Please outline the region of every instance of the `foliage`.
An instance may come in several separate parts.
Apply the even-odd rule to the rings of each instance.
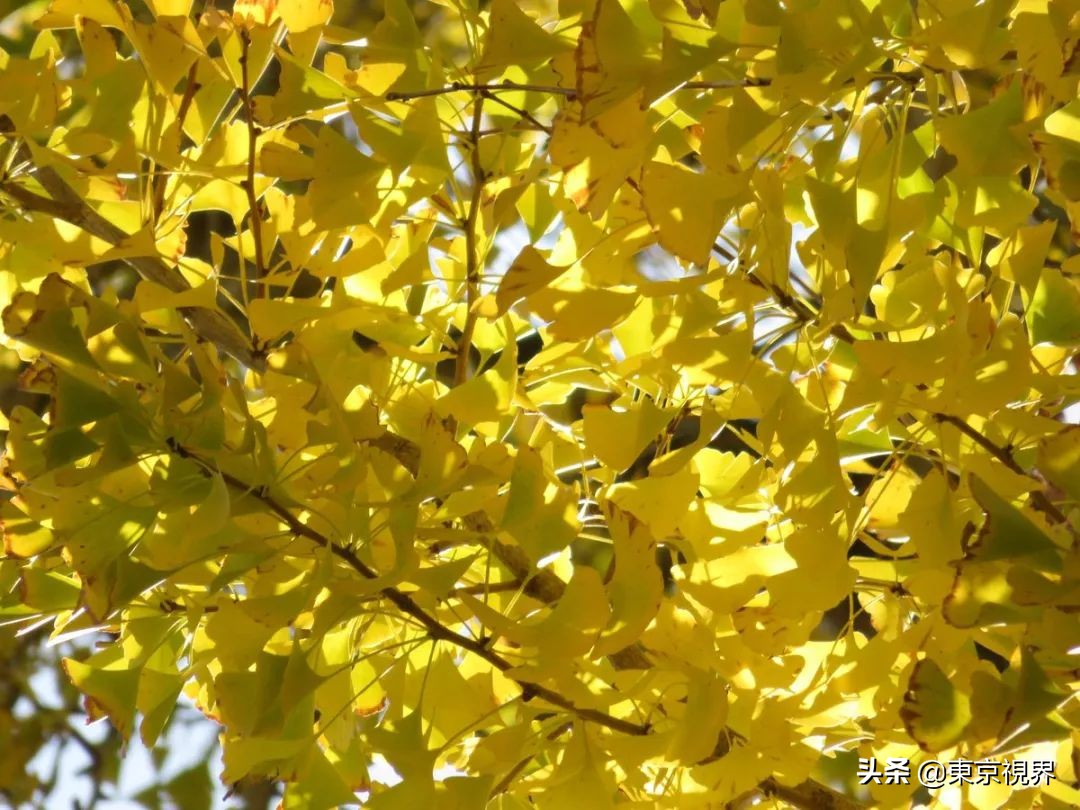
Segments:
[[[379,16],[327,0],[239,0],[229,11],[184,0],[55,0],[32,7],[37,34],[1,58],[3,354],[23,393],[6,418],[0,609],[12,628],[46,619],[53,637],[105,639],[62,665],[90,714],[153,746],[183,693],[221,727],[225,783],[279,780],[285,807],[461,808],[708,807],[766,798],[779,806],[1078,807],[1074,689],[1080,636],[1080,431],[1062,415],[1079,400],[1080,8],[1073,0],[954,2],[891,0],[437,0],[387,0]],[[908,784],[857,786],[856,759],[1005,757],[1055,759],[1058,779],[1042,790],[954,785],[929,795]],[[24,753],[39,742],[6,705],[0,719]],[[0,791],[26,796],[24,775],[0,768]],[[392,787],[371,778],[380,757],[402,778]]]

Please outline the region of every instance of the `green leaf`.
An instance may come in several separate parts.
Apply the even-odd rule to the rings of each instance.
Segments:
[[[1058,270],[1044,267],[1027,309],[1027,321],[1032,343],[1050,343],[1069,346],[1080,343],[1080,289],[1075,282],[1067,278]]]

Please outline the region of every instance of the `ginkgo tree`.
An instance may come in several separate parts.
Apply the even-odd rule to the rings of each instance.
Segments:
[[[0,52],[0,259],[4,363],[21,392],[4,411],[0,650],[22,629],[84,642],[59,663],[90,717],[154,747],[183,695],[220,727],[223,782],[275,784],[285,808],[776,807],[1079,807],[1080,534],[1080,396],[1080,4],[1073,0],[385,0],[369,22],[367,4],[313,0],[54,0],[27,8],[34,32],[22,51]],[[1036,787],[1002,781],[922,789],[915,779],[858,784],[858,760],[1051,760],[1056,778]],[[0,707],[0,728],[33,749],[14,695]],[[0,766],[0,791],[16,802],[35,795],[23,772]]]

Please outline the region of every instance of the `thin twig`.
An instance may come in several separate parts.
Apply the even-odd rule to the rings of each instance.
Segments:
[[[184,92],[177,112],[176,123],[178,131],[178,141],[183,139],[183,125],[199,86],[196,79],[199,61],[197,59],[192,65],[187,76]],[[165,191],[168,176],[167,172],[158,171],[160,167],[155,166],[152,187],[151,215],[152,221],[156,226],[163,212]]]
[[[262,241],[261,219],[255,187],[255,168],[257,153],[258,130],[256,126],[250,84],[249,69],[250,36],[246,30],[241,32],[242,52],[240,60],[242,83],[241,91],[248,136],[247,174],[244,184],[250,211],[249,226],[253,236],[257,291],[261,290],[261,294],[265,295],[268,289],[265,270]],[[243,298],[246,306],[248,292],[246,280],[242,285]],[[241,257],[241,268],[243,268],[243,257]]]
[[[475,99],[471,131],[471,147],[470,162],[472,178],[472,190],[466,217],[462,223],[465,231],[466,271],[466,320],[459,342],[455,363],[454,386],[464,384],[468,375],[468,365],[477,318],[475,306],[479,290],[479,261],[476,242],[476,228],[486,176],[481,162],[479,147],[483,104],[487,93],[478,93]]]
[[[520,91],[544,93],[552,95],[560,95],[572,100],[577,97],[577,91],[571,88],[504,81],[500,83],[481,83],[455,82],[436,88],[408,91],[398,91],[387,93],[384,98],[388,101],[404,101],[464,91],[484,94],[498,92]],[[707,81],[688,81],[673,89],[676,91],[697,90],[715,90],[770,86],[774,82],[771,78],[750,76],[736,79]],[[884,81],[898,81],[910,84],[918,84],[923,78],[915,73],[875,72],[868,75],[871,80]],[[844,84],[853,82],[854,77]]]
[[[1027,477],[1028,473],[1018,464],[1008,449],[1000,446],[972,427],[964,420],[950,414],[934,413],[933,417],[939,422],[944,422],[952,425],[998,460],[1011,471],[1019,475]],[[1062,525],[1069,526],[1069,521],[1065,514],[1057,507],[1041,489],[1034,489],[1031,493],[1031,501],[1043,512]]]
[[[760,87],[769,86],[773,83],[770,78],[754,77],[746,77],[741,79],[710,81],[689,81],[679,86],[676,90],[699,90],[722,89],[734,89],[750,87]]]
[[[476,93],[487,92],[500,92],[521,91],[547,93],[553,95],[561,95],[571,99],[576,98],[576,90],[572,89],[553,86],[526,84],[506,81],[492,84],[480,83],[453,82],[442,87],[415,91],[391,92],[385,95],[386,101],[406,101],[419,98],[442,95],[455,92],[464,91]]]
[[[497,104],[513,112],[525,120],[531,123],[538,129],[550,134],[552,128],[544,124],[537,119],[528,111],[511,104],[495,94],[486,90],[479,93],[483,98],[488,99]],[[484,133],[479,130],[474,130],[475,137],[478,137]]]
[[[507,792],[515,780],[535,757],[534,753],[523,758],[512,767],[495,786],[490,793],[490,799]],[[572,723],[567,722],[560,725],[544,736],[547,740],[553,741],[573,727]]]

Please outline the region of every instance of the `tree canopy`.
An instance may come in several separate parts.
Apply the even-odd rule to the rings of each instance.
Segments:
[[[4,368],[0,665],[0,793],[14,803],[40,801],[51,787],[25,770],[51,727],[19,701],[35,668],[52,667],[121,740],[157,744],[184,698],[221,727],[221,779],[235,790],[261,783],[288,808],[551,808],[776,806],[781,807],[1080,807],[1076,690],[1080,631],[1080,395],[1080,3],[1075,0],[391,0],[375,5],[326,0],[55,0],[12,7],[0,32],[0,359]],[[858,760],[1053,760],[1057,778],[1045,785],[857,783]],[[144,795],[146,805],[196,807],[208,799],[170,785]]]

